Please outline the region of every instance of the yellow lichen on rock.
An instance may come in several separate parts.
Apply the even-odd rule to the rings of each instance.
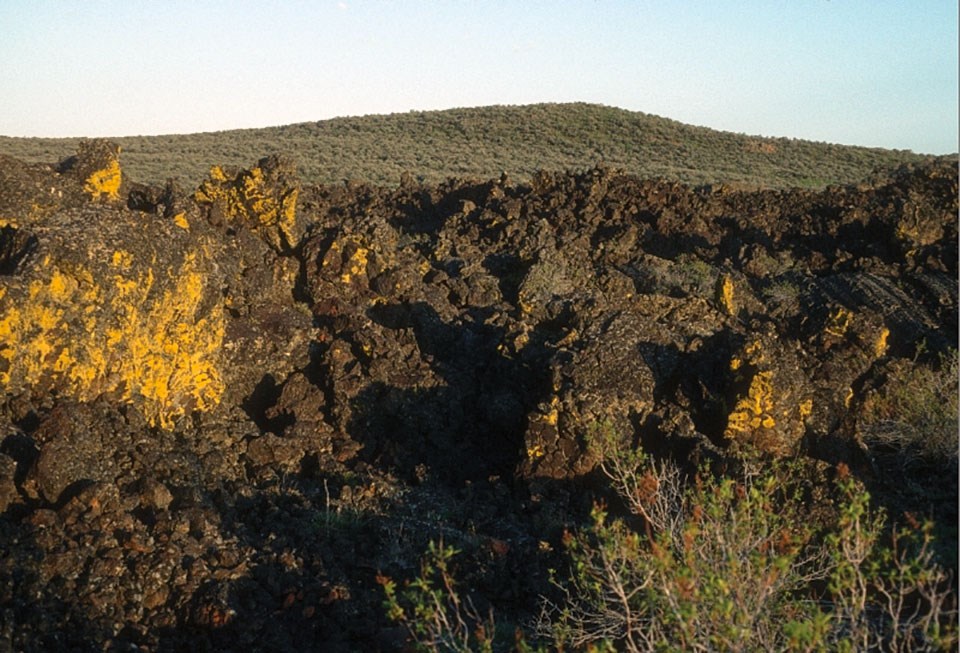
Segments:
[[[77,282],[69,276],[54,268],[49,284],[49,291],[51,296],[55,301],[62,302],[74,293],[78,286]]]
[[[222,305],[217,304],[204,316],[200,310],[204,295],[204,280],[196,265],[194,255],[187,257],[174,289],[166,290],[160,298],[150,302],[145,300],[152,280],[130,291],[132,302],[117,302],[130,307],[120,324],[121,344],[130,353],[120,364],[119,373],[125,384],[124,399],[130,401],[141,396],[145,401],[145,412],[150,421],[166,428],[172,427],[174,419],[194,410],[205,411],[218,404],[224,390],[224,386],[219,368],[219,352],[224,336],[224,314]]]
[[[345,264],[345,270],[341,275],[341,281],[346,284],[350,282],[352,278],[366,274],[369,250],[358,245]]]
[[[216,165],[211,167],[209,175],[211,179],[215,181],[224,182],[228,179],[226,174],[222,166]]]
[[[349,284],[358,283],[362,286],[370,279],[383,272],[385,260],[383,254],[357,235],[349,234],[333,241],[321,260],[321,266],[328,281],[343,284]]]
[[[751,382],[746,396],[739,400],[728,418],[728,423],[724,434],[727,439],[740,439],[741,434],[751,433],[759,429],[773,429],[776,425],[776,420],[773,415],[774,409],[772,377],[772,373],[768,371],[756,373]]]
[[[797,368],[788,361],[792,360],[790,352],[779,347],[777,341],[758,338],[747,343],[731,357],[729,367],[732,373],[732,394],[727,397],[727,405],[734,407],[727,414],[723,435],[736,449],[743,446],[776,455],[787,455],[794,452],[806,428],[805,421],[813,412],[813,402],[805,388],[806,384],[799,371],[789,372]]]
[[[83,189],[95,199],[105,196],[109,199],[119,199],[119,191],[122,180],[122,175],[118,159],[112,159],[106,167],[95,171],[86,178]]]
[[[0,380],[5,390],[51,384],[58,386],[61,393],[86,402],[108,392],[115,393],[123,402],[139,404],[150,423],[170,429],[176,418],[194,410],[205,411],[218,404],[225,388],[220,370],[220,350],[224,335],[224,313],[221,303],[205,309],[205,277],[193,254],[188,257],[176,273],[175,280],[162,294],[154,292],[155,276],[151,268],[131,273],[127,252],[118,252],[110,259],[117,271],[112,280],[114,287],[108,292],[94,281],[94,275],[87,268],[61,269],[53,265],[48,277],[31,282],[26,290],[27,297],[15,302],[9,292],[0,293]]]
[[[882,357],[886,354],[888,347],[888,339],[891,331],[886,327],[882,327],[874,344],[874,355],[878,358]]]
[[[299,189],[293,187],[281,197],[278,215],[278,226],[286,238],[288,243],[295,245],[298,239],[296,231],[296,208],[299,195]]]
[[[83,365],[88,362],[82,344],[74,342],[72,349],[67,344],[69,326],[64,319],[66,309],[81,295],[79,279],[69,272],[53,267],[49,277],[44,281],[36,280],[30,283],[27,290],[28,301],[19,302],[9,301],[3,308],[4,317],[0,322],[0,363],[4,367],[0,379],[6,389],[14,381],[24,385],[36,385],[46,376],[66,377],[68,386],[73,390],[72,373],[74,365]],[[96,320],[88,317],[84,325],[96,325]],[[0,299],[7,299],[6,291]]]
[[[283,189],[277,196],[265,181],[262,168],[256,167],[243,176],[242,191],[243,197],[252,209],[253,217],[263,226],[268,227],[277,225],[289,243],[295,242],[296,204],[299,192],[297,188]]]
[[[236,209],[234,205],[236,194],[230,187],[224,185],[227,180],[225,173],[220,166],[213,166],[210,170],[208,180],[204,181],[194,193],[194,200],[202,204],[222,204],[228,218],[232,217]]]
[[[737,308],[734,296],[734,283],[730,275],[724,274],[719,278],[717,286],[717,300],[723,311],[729,315],[735,315]]]
[[[0,382],[5,388],[9,386],[11,379],[11,368],[19,343],[17,328],[20,322],[20,311],[15,307],[8,307],[0,321],[0,364],[4,365],[0,371]]]
[[[265,236],[270,244],[278,248],[294,247],[299,239],[296,221],[296,207],[300,189],[281,175],[277,178],[272,172],[265,171],[263,160],[259,166],[243,171],[231,181],[224,169],[218,166],[211,168],[208,180],[204,181],[194,194],[194,198],[198,203],[218,206],[225,219],[230,222],[245,222]],[[270,230],[275,228],[280,236]]]
[[[740,356],[733,356],[728,364],[731,371],[737,372],[745,365],[757,366],[764,362],[765,357],[761,340],[754,340],[745,346],[742,351]]]
[[[559,397],[553,394],[549,405],[545,411],[540,416],[541,421],[552,426],[557,426],[559,415]]]
[[[125,250],[116,250],[112,255],[111,262],[113,267],[119,267],[125,269],[129,269],[133,263],[133,258],[131,254]]]
[[[240,177],[241,184],[240,195],[243,199],[249,202],[256,218],[263,224],[269,224],[276,214],[276,203],[273,198],[267,195],[264,180],[263,170],[259,167],[255,167]]]
[[[837,338],[842,338],[847,332],[853,319],[853,313],[846,309],[840,307],[831,312],[824,330],[827,334]]]

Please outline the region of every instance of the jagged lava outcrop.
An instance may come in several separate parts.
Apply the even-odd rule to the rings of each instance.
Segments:
[[[55,167],[0,158],[0,415],[5,431],[0,456],[0,510],[32,533],[41,526],[57,537],[34,536],[29,553],[9,539],[9,565],[33,565],[48,588],[92,624],[139,624],[139,632],[186,623],[214,627],[227,618],[203,602],[212,585],[247,579],[259,551],[225,535],[217,515],[269,474],[318,478],[354,464],[379,469],[414,483],[428,477],[450,485],[495,478],[522,488],[581,479],[595,464],[585,440],[591,429],[608,428],[654,451],[692,460],[730,455],[809,456],[835,462],[857,455],[858,406],[894,365],[957,346],[957,162],[907,165],[859,186],[831,187],[823,191],[744,191],[640,179],[600,167],[580,174],[540,173],[529,182],[454,180],[428,187],[406,178],[394,189],[358,184],[304,187],[283,157],[267,157],[245,171],[214,167],[198,189],[144,186],[126,178],[117,147],[95,140]],[[270,629],[269,619],[251,616],[244,627]],[[57,547],[67,540],[84,543],[67,555]],[[47,616],[20,616],[42,631]],[[183,556],[206,561],[183,570]],[[219,554],[202,557],[213,540]]]

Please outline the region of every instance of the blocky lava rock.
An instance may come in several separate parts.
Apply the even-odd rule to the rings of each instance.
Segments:
[[[0,155],[0,474],[0,649],[63,649],[65,632],[82,648],[270,647],[345,650],[374,647],[380,600],[366,583],[402,537],[425,530],[423,515],[366,523],[351,512],[362,501],[392,501],[389,484],[453,492],[474,506],[466,532],[518,496],[519,509],[563,513],[566,505],[543,506],[542,487],[576,500],[597,461],[589,440],[597,427],[674,458],[812,455],[832,462],[856,436],[855,410],[890,372],[957,346],[957,166],[945,159],[901,168],[858,187],[748,192],[633,178],[602,167],[578,174],[540,173],[528,184],[453,180],[427,188],[407,179],[395,189],[353,184],[304,188],[283,157],[267,157],[246,171],[214,167],[199,189],[143,186],[124,177],[119,149],[94,140],[58,166],[27,165]],[[486,549],[505,597],[530,593],[513,561],[542,555],[538,531],[510,535],[505,525]]]
[[[40,424],[33,436],[40,446],[40,452],[34,471],[40,494],[48,503],[59,503],[68,488],[86,485],[96,482],[114,482],[119,475],[113,443],[102,439],[118,435],[122,430],[94,406],[83,404],[64,404],[54,408]]]
[[[17,465],[16,460],[5,454],[0,454],[0,513],[5,512],[10,505],[19,500],[19,495],[16,485],[16,475]]]
[[[4,217],[8,273],[0,290],[0,380],[8,396],[42,397],[52,392],[85,403],[102,396],[139,408],[151,424],[167,429],[191,413],[212,411],[227,397],[234,400],[252,384],[235,376],[254,374],[253,383],[271,370],[282,376],[305,359],[302,346],[309,333],[309,316],[289,299],[298,265],[284,262],[244,226],[236,225],[233,238],[210,224],[199,207],[170,216],[127,209],[119,199],[121,177],[116,149],[100,144],[82,146],[80,154],[58,174],[50,170],[42,181],[57,199],[38,208],[15,200]],[[256,189],[268,197],[274,177],[266,177]],[[89,203],[70,190],[82,182]],[[272,205],[254,202],[248,210],[273,210]]]

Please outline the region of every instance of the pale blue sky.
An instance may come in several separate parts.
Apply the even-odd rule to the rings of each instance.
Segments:
[[[956,0],[874,0],[554,1],[354,0],[302,2],[86,0],[82,1],[0,0],[0,134],[27,136],[113,136],[210,131],[321,120],[332,117],[497,104],[586,101],[655,114],[698,125],[744,133],[942,153],[958,151],[958,8]]]

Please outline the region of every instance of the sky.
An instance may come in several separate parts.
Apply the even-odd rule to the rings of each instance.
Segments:
[[[186,133],[289,124],[338,117],[479,106],[579,101],[608,105],[726,131],[941,154],[958,152],[958,5],[956,0],[551,0],[320,0],[308,1],[186,0],[0,0],[0,136],[118,136]]]

